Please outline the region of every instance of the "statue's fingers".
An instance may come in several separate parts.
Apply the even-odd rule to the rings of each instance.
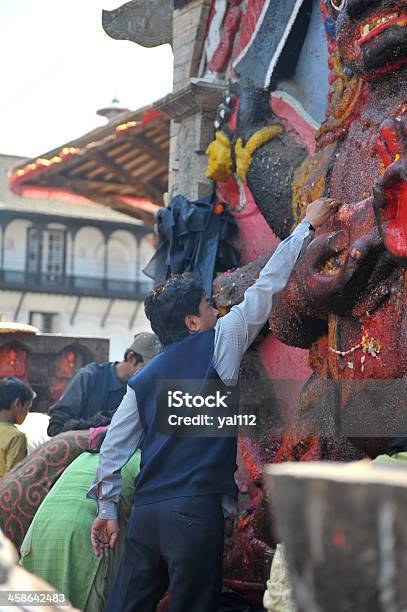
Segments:
[[[401,122],[393,119],[385,119],[381,125],[377,144],[382,143],[385,145],[391,158],[391,163],[397,154],[401,154],[405,146],[405,139],[404,130]]]
[[[389,150],[385,141],[379,136],[376,141],[376,150],[382,161],[382,162],[386,167],[390,165],[394,160],[394,156]]]

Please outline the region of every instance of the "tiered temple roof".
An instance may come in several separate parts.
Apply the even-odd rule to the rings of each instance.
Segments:
[[[75,194],[82,202],[93,201],[138,218],[149,224],[154,224],[154,214],[163,204],[163,194],[168,188],[169,119],[156,110],[149,107],[136,111],[120,113],[106,125],[98,128],[81,137],[31,160],[15,168],[10,177],[10,187],[13,192],[26,197],[56,198],[65,194]]]

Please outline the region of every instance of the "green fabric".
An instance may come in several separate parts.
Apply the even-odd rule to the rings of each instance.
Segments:
[[[372,462],[375,465],[389,467],[393,467],[407,469],[407,452],[399,452],[392,456],[386,455],[387,454],[377,456]]]
[[[86,494],[95,476],[98,464],[99,454],[84,452],[68,467],[45,498],[38,510],[21,546],[21,563],[24,568],[44,579],[61,592],[65,593],[73,606],[83,610],[86,604],[99,567],[105,577],[109,565],[117,566],[122,547],[115,547],[108,564],[101,564],[101,559],[94,555],[90,539],[90,533],[96,510],[96,501],[86,498]],[[119,510],[119,519],[122,535],[124,531],[124,521],[130,514],[134,492],[134,480],[140,468],[140,454],[138,451],[122,470],[123,485]]]

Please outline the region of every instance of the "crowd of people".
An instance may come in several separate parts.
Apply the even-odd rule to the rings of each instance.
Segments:
[[[308,206],[305,218],[287,239],[281,243],[263,269],[257,281],[245,292],[244,301],[219,318],[199,279],[191,275],[172,276],[153,290],[145,299],[145,311],[154,333],[139,333],[119,363],[89,364],[76,373],[59,401],[50,408],[48,434],[55,440],[71,432],[86,433],[87,447],[73,459],[50,485],[26,532],[20,548],[22,566],[65,594],[76,608],[92,612],[105,609],[109,612],[153,612],[169,588],[172,612],[213,612],[219,609],[222,589],[222,569],[224,538],[224,519],[234,511],[238,492],[234,477],[236,466],[236,429],[233,435],[207,429],[196,434],[191,425],[193,410],[187,402],[183,404],[180,418],[183,422],[170,430],[163,427],[162,390],[169,398],[180,385],[195,397],[214,393],[213,397],[227,397],[238,384],[240,363],[245,352],[266,322],[275,298],[286,284],[294,266],[312,240],[315,229],[324,223],[337,208],[336,202],[323,198]],[[28,385],[14,377],[0,382],[0,461],[1,477],[16,469],[27,453],[27,440],[16,426],[23,424],[35,395]],[[238,411],[238,404],[227,408]]]
[[[72,604],[79,609],[93,611],[102,610],[123,552],[125,524],[130,513],[134,491],[134,482],[140,466],[140,453],[135,453],[122,471],[124,484],[120,506],[121,537],[108,561],[96,557],[90,545],[90,531],[95,513],[94,502],[86,498],[86,493],[95,475],[99,457],[98,450],[112,418],[125,393],[128,380],[145,366],[160,350],[160,344],[155,334],[143,332],[135,335],[132,345],[126,350],[122,362],[91,363],[82,368],[74,375],[60,399],[50,407],[49,416],[29,412],[36,395],[29,385],[15,377],[4,378],[0,383],[0,478],[13,476],[27,491],[33,484],[31,480],[24,479],[22,473],[27,464],[28,453],[34,458],[36,449],[43,454],[41,463],[46,464],[48,454],[56,453],[52,446],[48,449],[44,442],[53,439],[57,441],[67,432],[87,430],[88,448],[69,463],[67,458],[61,475],[57,471],[55,480],[48,478],[46,494],[42,500],[19,548],[21,566],[42,578],[59,592],[64,593]],[[38,480],[44,485],[45,476],[42,472]],[[6,478],[1,482],[6,489]],[[30,416],[34,418],[27,424]]]

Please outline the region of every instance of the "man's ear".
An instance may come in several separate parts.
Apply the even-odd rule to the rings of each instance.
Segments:
[[[134,352],[129,352],[126,360],[128,364],[134,365],[134,364],[136,357]]]
[[[19,409],[22,405],[20,398],[16,398],[11,404],[11,410],[15,410]]]
[[[186,315],[184,322],[185,322],[185,325],[189,332],[190,332],[194,333],[199,331],[200,327],[199,321],[199,317],[195,315]]]

